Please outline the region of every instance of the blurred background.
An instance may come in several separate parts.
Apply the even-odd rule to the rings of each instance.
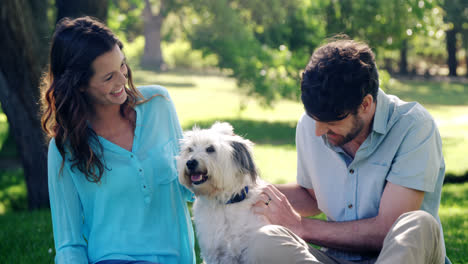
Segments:
[[[106,23],[124,44],[124,52],[134,73],[136,85],[157,84],[167,87],[175,104],[184,131],[196,124],[205,128],[217,120],[230,122],[237,133],[255,142],[255,158],[263,178],[274,183],[295,182],[296,165],[295,126],[303,111],[299,98],[301,73],[314,49],[339,33],[368,43],[375,53],[380,76],[381,88],[387,93],[394,94],[407,101],[417,101],[427,108],[436,120],[443,140],[443,149],[447,170],[440,211],[445,233],[448,255],[454,263],[468,263],[468,146],[468,0],[267,0],[45,0],[0,0],[0,262],[5,263],[51,263],[55,254],[47,191],[47,144],[40,126],[39,86],[41,75],[46,71],[49,43],[57,21],[64,17],[94,16]]]

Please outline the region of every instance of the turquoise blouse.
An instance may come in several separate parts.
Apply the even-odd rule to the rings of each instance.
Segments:
[[[67,155],[63,171],[59,173],[63,161],[53,138],[49,144],[48,163],[48,181],[56,254],[55,263],[93,263],[108,259],[143,260],[161,263],[195,263],[193,230],[186,202],[193,199],[192,193],[178,182],[175,157],[179,150],[178,140],[183,136],[174,106],[166,89],[159,86],[147,86],[138,88],[147,99],[156,93],[162,95],[136,107],[136,126],[132,152],[128,151],[99,136],[103,148],[103,159],[107,168],[99,184],[89,182],[79,170],[71,167],[70,157]]]

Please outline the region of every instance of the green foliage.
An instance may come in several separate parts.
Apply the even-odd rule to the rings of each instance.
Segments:
[[[272,30],[268,30],[268,34],[261,34],[273,23],[259,19],[255,20],[254,14],[259,12],[272,13],[279,9],[277,5],[266,5],[262,4],[240,5],[244,2],[229,1],[200,1],[204,3],[193,8],[200,17],[192,27],[189,37],[194,47],[202,49],[206,55],[212,53],[217,54],[220,68],[232,69],[232,76],[236,78],[240,88],[245,90],[247,94],[260,98],[265,105],[281,97],[292,98],[297,98],[297,87],[299,79],[299,67],[303,67],[307,61],[308,53],[306,57],[302,51],[294,55],[285,44],[272,47],[259,41],[255,36],[262,36],[271,43],[275,42],[272,38]],[[262,7],[262,10],[253,9],[253,5],[256,9]],[[282,15],[286,21],[286,13]]]
[[[132,42],[139,36],[143,34],[143,21],[141,18],[141,13],[143,9],[144,5],[144,1],[136,0],[110,0],[109,3],[108,17],[107,24],[112,31],[118,35],[119,39],[127,42]]]
[[[449,24],[449,28],[458,31],[468,28],[468,0],[440,0],[441,6],[445,12],[444,20]]]
[[[365,1],[367,0],[346,1],[320,0],[316,1],[298,0],[245,1],[241,0],[196,0],[188,2],[178,0],[165,2],[165,8],[160,11],[166,14],[162,31],[163,55],[170,68],[191,67],[195,69],[211,67],[215,61],[212,56],[206,61],[199,62],[201,57],[215,54],[218,67],[229,70],[245,94],[261,100],[263,105],[271,105],[280,98],[298,98],[300,75],[314,49],[330,37],[340,33],[348,34],[351,38],[368,42],[376,52],[378,65],[392,71],[398,69],[399,54],[403,41],[408,42],[409,68],[421,74],[426,72],[430,74],[440,73],[441,69],[428,64],[444,64],[446,55],[440,47],[444,45],[444,31],[448,28],[443,19],[445,12],[438,6],[439,1],[429,0]],[[142,33],[141,11],[143,7],[142,1],[134,0],[130,1],[112,0],[109,13],[109,25],[127,42],[137,42],[139,48],[143,43],[136,37]],[[443,7],[449,8],[458,7],[461,11],[460,4],[464,0],[458,0],[453,3],[443,3]],[[159,10],[161,2],[152,0],[152,9]],[[187,49],[201,50],[204,56],[197,51],[191,52]],[[140,48],[137,57],[139,62],[142,52]]]
[[[202,70],[206,69],[215,68],[218,63],[217,56],[214,54],[204,55],[200,50],[196,50],[191,48],[191,44],[187,41],[179,39],[172,42],[163,42],[162,47],[164,59],[169,69],[185,69]]]

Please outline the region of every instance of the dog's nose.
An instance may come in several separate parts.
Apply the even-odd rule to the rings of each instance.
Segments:
[[[197,165],[198,167],[198,163],[197,160],[191,159],[193,160],[188,160],[186,163],[186,165],[189,170],[193,170],[196,169]]]

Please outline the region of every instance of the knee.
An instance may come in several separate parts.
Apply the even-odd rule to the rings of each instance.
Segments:
[[[249,242],[249,247],[252,251],[257,252],[264,252],[268,249],[272,247],[274,242],[274,238],[277,234],[282,233],[283,226],[273,225],[267,225],[258,229],[253,233]]]
[[[249,263],[268,263],[275,262],[277,258],[282,256],[280,255],[287,255],[284,251],[289,249],[284,245],[289,245],[292,239],[289,230],[284,227],[276,225],[266,225],[253,232],[249,240],[248,246],[245,254],[247,259]]]
[[[439,224],[435,218],[430,214],[425,211],[421,210],[416,210],[418,211],[413,211],[402,214],[399,218],[399,220],[403,220],[408,222],[407,223],[416,227],[423,232],[429,232],[435,234],[433,235],[437,235],[440,233],[439,229]]]

